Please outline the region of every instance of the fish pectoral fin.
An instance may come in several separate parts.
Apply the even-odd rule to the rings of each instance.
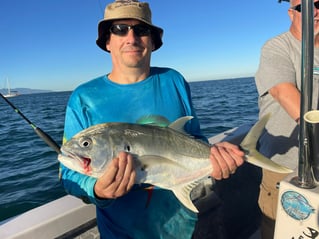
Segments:
[[[161,168],[169,166],[170,167],[180,167],[185,168],[184,166],[180,164],[176,161],[171,160],[167,158],[156,155],[144,155],[137,158],[139,159],[139,160],[142,165],[145,166],[145,170],[150,167],[154,168],[157,167],[161,167]]]
[[[291,173],[294,171],[291,169],[276,163],[268,158],[264,156],[255,149],[249,149],[249,153],[250,154],[246,155],[247,161],[248,162],[252,164],[271,171],[279,173]]]
[[[182,184],[175,187],[171,189],[180,202],[187,208],[192,211],[196,213],[198,213],[198,210],[194,205],[190,197],[190,195],[191,191],[200,183],[197,181],[186,184]]]

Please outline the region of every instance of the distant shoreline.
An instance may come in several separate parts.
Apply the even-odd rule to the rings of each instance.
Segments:
[[[47,90],[32,89],[26,88],[13,88],[15,89],[11,89],[11,91],[14,91],[19,93],[19,95],[27,94],[44,93],[48,93],[53,92],[55,91]],[[7,94],[7,89],[3,89],[5,88],[1,89],[0,88],[0,93],[3,94]]]
[[[73,90],[63,90],[59,91],[49,90],[36,89],[26,88],[13,88],[12,91],[16,91],[20,94],[19,95],[31,94],[42,93],[46,93],[63,92],[68,92]],[[220,81],[237,80],[241,80],[245,79],[249,80],[255,77],[251,76],[247,76],[249,77],[238,77],[221,79],[203,80],[189,81],[187,82],[191,84],[210,81]],[[7,89],[4,88],[0,89],[0,90],[1,95],[2,94],[7,94]]]

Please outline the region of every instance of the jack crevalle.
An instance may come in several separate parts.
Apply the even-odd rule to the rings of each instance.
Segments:
[[[167,127],[162,127],[151,125],[147,125],[124,123],[106,123],[93,126],[86,129],[80,132],[63,145],[61,149],[62,153],[58,157],[59,161],[68,168],[83,174],[98,178],[104,173],[110,161],[117,156],[119,152],[124,151],[131,153],[134,157],[134,164],[136,172],[136,184],[145,183],[155,185],[162,188],[172,190],[177,198],[188,208],[194,212],[198,212],[190,198],[190,193],[197,184],[199,180],[210,175],[213,169],[209,158],[211,145],[199,140],[194,139],[185,133],[183,129],[186,122],[192,119],[191,115],[179,119],[171,124]],[[254,125],[242,142],[241,146],[245,153],[247,161],[258,166],[274,171],[284,173],[291,172],[291,170],[279,165],[264,157],[255,149],[257,141],[264,128],[269,116],[263,118]]]

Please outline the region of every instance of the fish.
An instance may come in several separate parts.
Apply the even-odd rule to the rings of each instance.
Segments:
[[[211,145],[203,140],[196,139],[185,132],[184,125],[194,117],[186,116],[178,119],[166,127],[154,125],[126,123],[103,123],[92,126],[78,133],[62,145],[61,152],[58,156],[58,160],[65,166],[73,170],[86,175],[97,178],[103,175],[111,160],[118,155],[119,152],[124,151],[129,153],[133,156],[136,175],[135,184],[149,184],[172,191],[180,202],[187,208],[194,212],[198,212],[190,197],[191,190],[196,187],[202,179],[209,177],[213,170],[212,165],[209,159]],[[262,132],[269,117],[265,116],[254,125],[243,140],[240,146],[245,153],[245,157],[246,161],[255,165],[274,171],[282,173],[292,172],[291,170],[275,163],[262,155],[256,149],[256,144]]]

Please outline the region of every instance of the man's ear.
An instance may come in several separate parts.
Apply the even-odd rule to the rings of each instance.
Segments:
[[[106,50],[109,51],[110,51],[109,46],[109,40],[107,40],[105,44],[106,44]]]
[[[288,11],[288,15],[292,23],[294,16],[294,10],[290,9]]]
[[[155,44],[153,38],[152,40],[152,50],[153,52],[155,48]]]

